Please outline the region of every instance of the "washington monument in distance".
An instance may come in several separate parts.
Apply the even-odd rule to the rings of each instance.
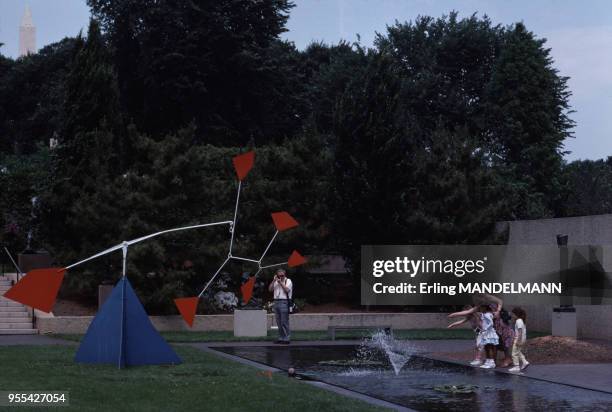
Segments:
[[[32,14],[29,5],[26,6],[19,28],[19,56],[25,56],[29,54],[36,53],[36,28],[33,23]]]

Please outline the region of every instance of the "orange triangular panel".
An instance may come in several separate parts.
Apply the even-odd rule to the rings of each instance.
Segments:
[[[294,267],[299,266],[305,263],[306,263],[306,261],[305,257],[295,250],[294,250],[290,256],[288,260],[288,266],[290,267]]]
[[[186,323],[192,328],[196,313],[199,297],[188,297],[186,298],[178,298],[174,300],[175,304]]]
[[[252,168],[254,164],[255,156],[255,151],[251,151],[244,154],[234,157],[233,160],[234,167],[236,171],[238,179],[241,181],[247,176],[249,172]]]
[[[47,313],[51,312],[56,300],[57,294],[61,285],[66,269],[62,268],[45,268],[43,269],[36,269],[29,272],[16,284],[4,294],[4,297],[23,304],[40,310]]]
[[[241,291],[243,299],[243,303],[246,304],[250,301],[253,294],[253,292],[255,281],[255,276],[251,276],[248,281],[241,285]]]
[[[299,225],[297,221],[288,213],[283,211],[284,212],[277,212],[271,214],[274,224],[276,228],[279,232],[293,228]]]

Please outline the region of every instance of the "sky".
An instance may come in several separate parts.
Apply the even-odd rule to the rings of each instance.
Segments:
[[[570,76],[569,87],[573,94],[570,100],[574,113],[570,116],[576,123],[574,138],[567,140],[565,148],[572,153],[566,156],[567,160],[604,158],[612,154],[612,0],[515,0],[511,1],[503,0],[294,0],[296,7],[292,10],[284,38],[294,42],[301,50],[312,41],[335,43],[341,40],[356,41],[359,34],[363,45],[371,46],[376,32],[384,33],[389,24],[413,20],[420,15],[440,16],[456,9],[461,17],[473,14],[488,15],[494,23],[509,24],[521,21],[540,38],[546,38],[556,67],[562,76]],[[87,26],[89,11],[84,0],[0,0],[0,42],[5,44],[0,50],[4,55],[16,57],[18,45],[18,28],[26,3],[30,5],[37,30],[37,47],[42,46],[76,34]]]

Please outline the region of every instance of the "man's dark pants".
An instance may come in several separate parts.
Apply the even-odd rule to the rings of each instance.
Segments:
[[[289,301],[285,299],[278,299],[274,301],[274,309],[279,336],[279,341],[290,341],[289,313]]]

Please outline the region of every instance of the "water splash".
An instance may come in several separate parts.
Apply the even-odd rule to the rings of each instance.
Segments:
[[[360,377],[370,375],[376,372],[372,370],[356,369],[355,369],[351,367],[347,370],[343,372],[339,373],[339,376],[352,377]]]
[[[369,338],[365,339],[358,353],[363,356],[371,356],[371,350],[373,349],[384,353],[388,359],[392,366],[396,376],[399,375],[402,368],[408,361],[415,352],[415,348],[410,344],[408,342],[396,340],[390,335],[382,331],[378,331]]]

